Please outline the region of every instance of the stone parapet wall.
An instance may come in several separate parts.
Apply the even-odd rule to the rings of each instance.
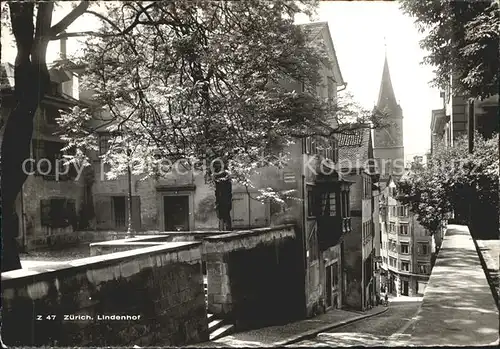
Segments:
[[[132,238],[123,238],[116,240],[111,240],[93,243],[89,244],[90,250],[90,255],[93,256],[129,250],[167,243],[172,244],[186,242],[199,242],[210,236],[226,234],[230,232],[210,231],[192,231],[188,232],[158,232],[152,235],[137,235]]]
[[[121,232],[104,230],[100,230],[90,231],[75,231],[55,234],[43,235],[39,237],[29,238],[26,241],[26,246],[28,251],[32,250],[47,249],[61,249],[62,247],[100,241],[105,241],[123,239],[129,235],[125,232]],[[157,231],[143,231],[134,235],[147,236],[160,233]]]
[[[180,346],[207,341],[209,336],[201,264],[200,243],[187,242],[183,243],[167,243],[156,246],[76,260],[60,265],[13,271],[2,274],[2,339],[9,346],[52,346]],[[124,320],[109,319],[104,316],[130,316]]]
[[[302,258],[300,246],[293,225],[285,225],[275,227],[236,232],[204,238],[202,255],[206,261],[208,276],[208,303],[209,311],[220,317],[227,318],[234,322],[237,328],[242,329],[261,327],[291,321],[302,316],[305,309],[305,301],[304,290],[305,284]]]

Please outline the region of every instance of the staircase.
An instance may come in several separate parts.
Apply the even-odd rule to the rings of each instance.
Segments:
[[[208,323],[208,327],[210,335],[210,341],[212,341],[234,333],[234,325],[227,323],[227,320],[215,318],[214,314],[207,313]],[[205,301],[208,309],[208,304],[207,279],[204,275],[204,283]]]

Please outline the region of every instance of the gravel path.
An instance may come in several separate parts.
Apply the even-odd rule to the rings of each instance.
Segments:
[[[89,244],[84,244],[80,245],[66,248],[63,250],[49,250],[31,251],[27,253],[21,253],[20,256],[21,261],[43,261],[52,262],[67,261],[89,257],[90,255]]]

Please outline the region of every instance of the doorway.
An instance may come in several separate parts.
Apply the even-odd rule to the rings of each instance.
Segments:
[[[113,198],[114,218],[115,228],[118,229],[124,229],[126,226],[126,216],[127,218],[126,209],[126,197],[124,196],[114,196]]]
[[[408,296],[409,290],[409,282],[407,280],[403,280],[402,283],[402,295],[407,296]]]
[[[181,196],[164,196],[164,219],[165,231],[189,231],[189,195],[183,195]]]
[[[329,308],[333,305],[332,300],[332,290],[333,292],[332,283],[332,266],[327,266],[326,269],[326,276],[325,281],[326,291],[325,289],[326,295],[326,304],[327,308]]]

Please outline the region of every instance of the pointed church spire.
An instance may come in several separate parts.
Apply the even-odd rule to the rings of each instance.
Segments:
[[[378,109],[382,110],[386,108],[390,108],[391,109],[398,106],[392,84],[389,69],[388,61],[387,56],[387,52],[385,52],[385,58],[382,77],[381,82],[378,99],[377,106]],[[384,45],[386,51],[385,39],[384,37]]]

